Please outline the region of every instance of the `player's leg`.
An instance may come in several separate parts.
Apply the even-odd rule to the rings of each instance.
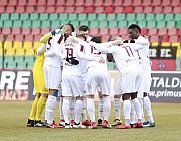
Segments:
[[[143,127],[142,118],[141,105],[137,97],[137,93],[132,93],[131,95],[131,99],[133,103],[134,107],[137,117],[137,123],[132,127],[135,128],[142,128]]]
[[[97,76],[98,74],[94,67],[90,67],[88,70],[86,79],[86,83],[87,99],[87,108],[88,114],[90,118],[91,122],[91,126],[88,127],[92,129],[97,129],[97,124],[95,118],[95,111],[94,96],[96,93],[97,85],[98,87]]]
[[[45,79],[46,87],[49,88],[49,95],[46,102],[46,111],[45,109],[46,115],[47,124],[46,127],[49,128],[61,128],[61,126],[59,126],[53,121],[53,117],[56,106],[58,94],[58,92],[61,80],[61,75],[60,70],[61,72],[60,68],[56,68],[48,65],[45,65],[45,70],[44,75],[45,73]]]
[[[101,93],[99,86],[98,88],[99,101],[98,104],[98,126],[102,126],[103,114],[103,100],[102,91]]]
[[[59,126],[55,124],[53,117],[56,106],[57,99],[58,95],[58,90],[54,89],[49,89],[50,93],[47,99],[46,104],[46,113],[47,127],[48,128],[61,128],[61,126],[59,127]]]
[[[137,96],[140,102],[141,106],[142,120],[143,124],[145,121],[143,108],[143,92],[144,88],[143,90],[144,86],[144,79],[143,72],[141,78],[141,83],[138,87],[138,92]]]
[[[121,115],[120,114],[121,104],[120,99],[121,95],[117,94],[115,94],[114,97],[114,108],[116,115],[116,117],[113,124],[111,125],[114,126],[121,125],[122,123],[121,118],[120,120]]]
[[[59,125],[61,126],[65,126],[65,121],[63,115],[62,106],[63,102],[62,89],[62,84],[59,90],[60,99],[59,103],[60,117]],[[62,73],[63,66],[61,66],[61,71]],[[62,74],[61,73],[61,75],[62,75]]]
[[[60,99],[59,106],[60,114],[60,118],[59,125],[64,126],[65,126],[65,121],[63,115],[62,107],[63,101],[63,96],[61,94]]]
[[[69,117],[70,103],[70,97],[68,96],[63,96],[63,100],[62,109],[65,122],[65,128],[67,129],[71,128],[70,121],[69,123],[69,118],[67,117]]]
[[[75,110],[74,108],[75,118],[73,128],[86,128],[86,126],[81,124],[80,123],[80,118],[83,107],[83,96],[78,96],[76,97]]]
[[[142,75],[141,70],[138,69],[138,70],[133,71],[130,76],[133,78],[134,82],[132,85],[133,86],[133,90],[136,91],[131,94],[131,99],[133,103],[134,107],[137,117],[138,121],[137,121],[136,125],[133,126],[133,128],[141,128],[143,127],[142,118],[141,104],[137,97],[138,92],[139,88],[140,84],[141,86],[141,81]]]
[[[97,126],[95,118],[95,108],[94,99],[94,95],[88,95],[87,102],[87,108],[88,114],[90,118],[91,122],[91,124],[90,128],[95,129],[97,128]]]
[[[151,106],[151,102],[147,94],[144,93],[144,99],[143,97],[144,104],[144,108],[146,112],[148,119],[148,123],[147,121],[143,127],[155,127],[155,123],[153,118]]]
[[[120,116],[121,103],[120,99],[122,91],[121,86],[121,78],[120,78],[117,83],[117,84],[114,97],[114,108],[116,115],[116,117],[113,124],[111,125],[114,126],[121,125],[122,123],[121,119],[120,121],[121,114]]]
[[[37,109],[36,116],[35,120],[36,118],[35,122],[35,126],[39,127],[43,127],[44,125],[44,124],[41,120],[41,115],[44,109],[48,95],[49,94],[41,94],[40,98],[37,104]]]
[[[87,117],[87,96],[85,92],[84,91],[83,102],[83,109],[81,114],[82,116],[82,125],[88,126],[92,125],[91,124]]]
[[[104,68],[101,72],[100,70],[99,79],[97,79],[101,81],[98,81],[100,87],[102,92],[103,98],[103,113],[104,119],[102,127],[106,128],[110,128],[112,127],[109,123],[108,121],[109,119],[111,107],[110,95],[111,91],[111,78],[109,73],[108,70],[104,70]]]
[[[85,126],[80,123],[80,119],[81,113],[83,109],[83,98],[84,92],[83,94],[84,88],[82,80],[82,77],[80,76],[71,76],[72,80],[71,83],[70,81],[73,96],[76,98],[74,105],[74,114],[75,118],[73,118],[74,120],[73,128],[86,128],[86,126]]]
[[[103,98],[103,111],[104,121],[102,127],[107,128],[111,128],[111,126],[108,121],[109,119],[111,108],[111,106],[110,95],[104,95]]]
[[[133,101],[131,99],[131,108],[130,119],[130,123],[132,129],[133,127],[137,122],[137,118],[135,110]]]
[[[72,127],[74,123],[74,119],[75,113],[74,114],[75,109],[74,111],[76,100],[76,99],[73,95],[70,99],[70,124]]]
[[[145,121],[144,112],[143,108],[144,108],[143,102],[143,98],[138,98],[139,102],[140,100],[141,108],[142,120],[143,124]]]
[[[42,75],[43,73],[43,69],[39,68],[41,69],[37,69],[34,65],[33,70],[33,76],[34,88],[36,95],[34,100],[32,104],[31,111],[28,119],[27,126],[30,127],[34,126],[35,118],[37,110],[37,104],[40,98],[40,92],[41,90],[39,84],[40,86],[39,78],[41,78],[41,73]],[[38,75],[39,73],[40,75]]]
[[[141,74],[139,70],[133,70],[135,71],[130,71],[130,72],[124,75],[122,75],[122,80],[121,85],[123,89],[123,93],[126,93],[123,96],[124,111],[125,121],[125,125],[120,126],[116,127],[122,129],[127,129],[131,128],[130,123],[131,106],[131,102],[130,97],[133,101],[133,103],[138,119],[138,120],[140,124],[137,124],[133,127],[142,127],[142,122],[140,122],[141,118],[141,106],[139,101],[137,97],[138,85],[140,85],[140,80]],[[141,126],[138,126],[139,125]]]
[[[123,108],[125,120],[125,124],[117,126],[116,129],[130,129],[131,128],[130,124],[130,120],[131,106],[131,100],[130,102],[131,94],[130,93],[126,93],[122,95],[123,101]]]
[[[87,72],[83,72],[82,75],[84,89],[83,104],[83,109],[81,114],[82,116],[82,125],[88,126],[92,125],[91,124],[87,117],[87,100],[86,85],[86,78]]]
[[[37,108],[35,122],[35,126],[39,127],[43,127],[44,125],[44,124],[41,120],[41,115],[45,106],[46,102],[49,92],[45,85],[45,82],[43,69],[41,70],[39,69],[38,75],[35,77],[37,77],[36,81],[36,85],[39,85],[35,87],[38,87],[38,89],[41,95],[39,100],[37,104]]]
[[[65,118],[63,118],[65,121],[65,128],[68,129],[73,127],[70,125],[69,117],[70,107],[72,101],[70,100],[72,96],[73,97],[72,87],[71,85],[72,77],[67,75],[63,76],[62,77],[62,90],[63,102],[62,107],[63,117]],[[73,105],[75,105],[74,103]],[[74,110],[74,107],[73,108]],[[74,120],[74,117],[73,118]]]
[[[155,124],[152,113],[151,102],[148,96],[149,91],[150,93],[151,79],[151,71],[149,70],[145,70],[143,71],[144,81],[144,93],[143,102],[145,111],[148,118],[148,122],[145,123],[144,127],[155,127]]]
[[[35,122],[34,119],[35,121],[35,117],[37,109],[37,104],[40,98],[40,94],[36,94],[36,96],[32,104],[31,111],[28,119],[27,126],[29,127],[33,127]]]

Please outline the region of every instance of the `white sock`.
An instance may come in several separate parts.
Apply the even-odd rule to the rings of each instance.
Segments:
[[[80,117],[83,107],[83,101],[81,100],[76,100],[74,111],[75,115],[75,123],[79,123],[80,121]]]
[[[136,99],[133,99],[134,106],[137,117],[139,122],[143,121],[142,120],[141,106],[140,102],[139,102],[138,98],[134,98]]]
[[[46,117],[47,121],[48,124],[52,124],[53,122],[53,115],[56,107],[56,103],[57,99],[55,96],[49,95],[46,102],[46,115],[47,113]]]
[[[97,119],[103,119],[103,105],[104,101],[103,103],[103,98],[99,98],[99,105],[98,110],[99,118]]]
[[[60,119],[64,119],[63,114],[62,107],[63,101],[63,97],[60,97],[59,109],[60,111]]]
[[[107,120],[108,121],[110,115],[111,105],[110,96],[104,96],[103,99],[103,108],[104,120]]]
[[[46,110],[48,108],[47,104],[47,100],[46,102],[45,107],[45,120],[47,123],[47,116],[48,114]],[[47,97],[47,99],[48,99],[48,98]]]
[[[90,98],[87,98],[87,109],[91,122],[95,122],[95,108],[94,99]]]
[[[69,120],[68,117],[69,111],[70,101],[67,99],[63,99],[63,102],[62,109],[65,122],[65,123],[69,124]]]
[[[74,109],[76,100],[75,97],[71,97],[70,102],[70,120],[74,120],[75,112],[74,114]]]
[[[131,108],[131,104],[130,100],[124,100],[123,102],[124,106],[124,109],[123,107],[124,111],[124,115],[126,123],[124,124],[129,125],[130,123],[130,118]]]
[[[142,98],[138,98],[139,101],[141,105],[141,110],[142,118],[142,122],[145,122],[144,114],[143,107],[143,99]]]
[[[83,109],[81,115],[82,113],[82,121],[86,121],[87,119],[87,112],[86,114],[87,110],[87,97],[83,97]]]
[[[130,119],[130,123],[133,124],[137,123],[137,120],[134,106],[132,99],[131,102],[131,108]]]
[[[121,105],[120,102],[120,98],[114,98],[114,107],[116,115],[116,119],[120,119],[120,109]]]
[[[152,114],[151,105],[151,104],[150,100],[148,96],[147,96],[143,98],[144,106],[144,108],[148,117],[148,121],[153,122],[154,122]]]

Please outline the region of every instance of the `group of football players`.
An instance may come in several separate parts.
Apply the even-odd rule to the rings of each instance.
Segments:
[[[148,96],[150,90],[151,80],[151,65],[149,59],[149,42],[146,36],[142,36],[140,27],[134,23],[128,27],[129,40],[125,40],[119,37],[112,41],[102,43],[102,39],[101,36],[91,37],[89,35],[89,27],[85,25],[80,26],[78,33],[75,32],[72,24],[69,23],[42,36],[40,40],[42,44],[36,51],[37,58],[34,65],[33,70],[34,85],[36,93],[36,96],[33,102],[31,112],[27,124],[28,127],[37,126],[37,127],[58,128],[86,128],[95,129],[100,125],[104,128],[110,128],[115,125],[117,129],[124,129],[150,127],[155,127],[155,123],[153,119],[150,100]],[[116,114],[115,123],[111,126],[108,121],[110,116],[111,106],[110,96],[111,90],[111,78],[107,66],[107,60],[115,62],[120,74],[120,78],[117,85],[114,97],[114,106]],[[57,102],[57,97],[60,96],[60,120],[59,124],[56,124],[53,117]],[[99,98],[99,115],[98,122],[96,122],[95,115],[95,109],[94,98],[98,91]],[[125,124],[124,125],[120,119],[120,98],[122,98],[124,107],[123,108],[125,120]],[[45,122],[41,122],[41,114],[45,106]],[[145,123],[143,107],[149,119]],[[87,117],[87,111],[90,119],[90,122]],[[82,115],[82,122],[79,120]]]

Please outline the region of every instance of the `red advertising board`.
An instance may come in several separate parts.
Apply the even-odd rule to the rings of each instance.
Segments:
[[[176,71],[176,60],[174,59],[154,59],[150,60],[152,61],[152,71]]]

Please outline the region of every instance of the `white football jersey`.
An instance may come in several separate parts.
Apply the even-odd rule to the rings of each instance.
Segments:
[[[91,61],[98,62],[99,59],[95,58],[91,53],[91,49],[87,43],[85,42],[86,43],[85,46],[81,45],[77,43],[74,43],[69,42],[65,43],[63,48],[64,56],[68,58],[72,57],[76,57],[74,58],[79,61],[79,64],[77,65],[73,65],[66,61],[67,60],[62,61],[64,62],[63,65],[63,70],[66,70],[62,73],[65,75],[77,75],[81,76],[81,75],[83,71],[83,69],[87,68],[87,60],[88,62]]]
[[[100,48],[100,46],[96,49],[98,49],[103,52],[106,53],[112,53],[113,56],[119,71],[120,71],[121,74],[125,74],[134,69],[138,68],[139,66],[138,59],[139,57],[137,51],[140,47],[137,44],[133,43],[124,43],[124,44],[120,46],[116,46],[112,45],[112,46],[107,48],[103,47],[105,48]]]
[[[99,63],[99,61],[101,58],[101,57],[105,60],[106,60],[106,56],[107,55],[103,54],[94,47],[95,44],[96,46],[96,44],[90,41],[89,42],[81,41],[79,43],[81,46],[81,52],[86,55],[83,57],[81,57],[81,65],[82,73],[86,73],[87,72],[87,68],[92,66],[95,67],[101,67],[99,66],[107,67],[107,63]]]
[[[142,69],[151,69],[150,61],[149,56],[149,42],[146,36],[139,36],[138,39],[135,40],[137,44],[141,45],[142,47],[142,49],[138,50],[140,58],[141,58],[141,63]]]
[[[64,44],[63,47],[63,53],[66,58],[75,57],[75,59],[79,61],[79,63],[80,64],[76,65],[71,64],[65,60],[63,60],[63,68],[62,75],[72,75],[81,76],[82,74],[80,60],[80,53],[82,53],[81,50],[81,45],[74,43],[68,42]]]
[[[90,52],[91,52],[93,58],[94,56],[95,60],[100,60],[102,57],[105,61],[105,63],[99,63],[99,61],[89,61],[87,65],[87,69],[89,67],[102,67],[107,68],[107,62],[106,64],[107,56],[107,55],[100,52],[102,51],[98,51],[96,48],[96,46],[95,42],[91,42],[90,40],[89,44],[91,48]]]
[[[81,46],[80,52],[84,53],[83,54],[91,56],[91,48],[89,44],[87,43],[89,42],[84,42],[86,43],[82,43]],[[81,59],[80,63],[81,65],[81,69],[82,73],[86,73],[87,71],[87,67],[89,60],[85,59]]]
[[[44,65],[45,64],[46,64],[56,67],[60,67],[62,63],[62,58],[56,54],[60,54],[62,51],[62,46],[64,42],[64,35],[62,34],[57,34],[54,36],[50,37],[48,41],[47,40],[46,48],[46,52],[50,53],[51,55],[45,57]]]

